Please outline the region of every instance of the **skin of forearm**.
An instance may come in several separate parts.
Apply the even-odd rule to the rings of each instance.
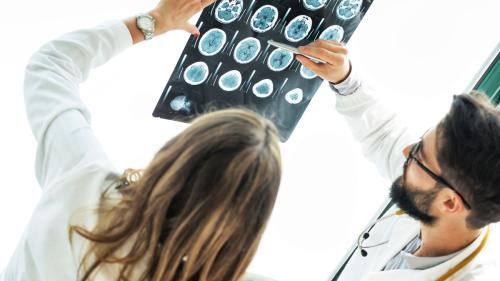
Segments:
[[[124,22],[126,25],[130,33],[132,38],[133,44],[136,44],[140,42],[144,41],[144,37],[143,33],[139,30],[136,24],[136,19],[135,17],[131,17],[124,20]]]

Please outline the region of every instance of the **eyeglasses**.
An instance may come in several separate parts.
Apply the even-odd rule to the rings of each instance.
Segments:
[[[467,209],[471,209],[471,207],[462,195],[451,185],[442,177],[437,175],[433,172],[427,167],[419,160],[415,157],[416,154],[421,147],[422,145],[422,140],[413,145],[407,158],[404,164],[403,185],[405,180],[406,176],[407,169],[411,161],[414,160],[417,165],[425,172],[437,182],[442,185],[447,187],[453,190],[462,200]]]

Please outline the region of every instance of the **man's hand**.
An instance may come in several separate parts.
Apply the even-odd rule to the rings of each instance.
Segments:
[[[161,0],[154,10],[149,13],[156,19],[157,23],[155,35],[159,35],[172,30],[184,30],[192,34],[197,35],[200,33],[196,26],[189,23],[188,20],[193,16],[214,2],[216,0]]]
[[[349,60],[347,55],[348,53],[347,49],[341,44],[334,41],[318,40],[305,46],[299,47],[299,49],[303,54],[320,59],[326,63],[316,63],[304,56],[298,55],[297,54],[296,59],[309,69],[325,80],[329,81],[335,84],[339,83],[346,79],[350,73],[351,68]]]

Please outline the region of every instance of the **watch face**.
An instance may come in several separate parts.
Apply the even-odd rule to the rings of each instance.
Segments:
[[[145,17],[142,17],[138,19],[138,24],[139,28],[140,28],[147,31],[153,31],[153,23],[149,18]]]

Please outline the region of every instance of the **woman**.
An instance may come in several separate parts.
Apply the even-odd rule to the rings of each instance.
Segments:
[[[208,114],[194,121],[191,126],[167,143],[144,170],[129,170],[118,174],[106,156],[90,127],[90,113],[78,96],[78,84],[85,80],[91,68],[100,65],[129,46],[150,37],[145,30],[138,27],[136,18],[131,18],[68,34],[43,46],[32,58],[26,70],[25,99],[29,122],[38,143],[36,162],[36,177],[43,189],[43,194],[20,243],[0,280],[65,280],[215,280],[239,280],[253,257],[275,201],[281,176],[280,154],[276,129],[271,123],[249,112],[241,110],[227,110]],[[156,26],[155,36],[176,29],[183,29],[198,36],[199,31],[186,20],[214,1],[192,0],[163,0],[148,14],[154,17]]]

